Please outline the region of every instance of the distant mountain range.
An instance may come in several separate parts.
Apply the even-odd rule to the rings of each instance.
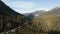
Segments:
[[[60,7],[54,7],[54,8],[48,11],[42,10],[38,11],[38,10],[34,12],[30,13],[27,13],[23,15],[28,16],[31,17],[29,15],[37,16],[44,15],[60,15]]]
[[[26,16],[32,19],[36,16],[38,16],[46,13],[48,11],[40,10],[41,11],[37,11],[30,13],[23,14]]]
[[[38,16],[43,14],[47,12],[48,11],[42,10],[38,11],[36,11],[31,13],[27,13],[23,15],[28,16],[30,14],[35,15],[33,16]]]

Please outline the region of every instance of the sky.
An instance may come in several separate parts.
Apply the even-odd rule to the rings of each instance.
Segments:
[[[22,13],[20,14],[29,13],[39,10],[46,10],[47,11],[57,6],[60,6],[60,0],[2,0],[4,3],[17,12]]]

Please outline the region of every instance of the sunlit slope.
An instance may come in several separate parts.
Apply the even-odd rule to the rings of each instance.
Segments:
[[[33,20],[34,24],[38,25],[40,22],[42,29],[43,30],[48,30],[46,31],[51,30],[56,30],[60,31],[60,15],[45,15],[43,16],[39,16],[34,18]]]

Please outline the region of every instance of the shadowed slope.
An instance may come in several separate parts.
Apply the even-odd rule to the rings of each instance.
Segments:
[[[26,26],[26,24],[30,24],[31,22],[30,23],[31,20],[27,17],[26,17],[23,15],[16,12],[9,7],[4,3],[1,1],[0,2],[0,32],[6,31],[16,28],[20,26]]]

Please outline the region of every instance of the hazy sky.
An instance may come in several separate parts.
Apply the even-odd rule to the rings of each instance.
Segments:
[[[17,12],[22,13],[26,13],[33,12],[37,10],[48,10],[56,6],[60,6],[60,0],[1,0],[4,2],[13,9]]]

